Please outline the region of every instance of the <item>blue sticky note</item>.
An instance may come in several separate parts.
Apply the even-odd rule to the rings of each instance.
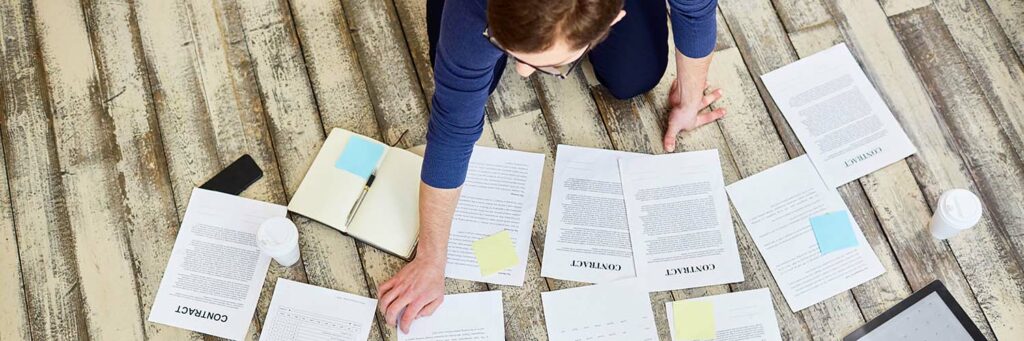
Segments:
[[[362,137],[353,135],[348,141],[344,149],[338,159],[336,160],[335,167],[366,179],[372,174],[384,152],[384,146],[381,144]]]
[[[857,246],[858,242],[854,233],[850,220],[848,211],[835,211],[810,218],[810,223],[821,254],[826,254],[830,252],[843,249]]]

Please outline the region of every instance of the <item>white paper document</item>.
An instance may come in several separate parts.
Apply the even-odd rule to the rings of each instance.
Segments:
[[[398,330],[398,341],[457,341],[468,340],[501,341],[505,340],[503,307],[501,290],[460,294],[446,295],[443,302],[432,315],[418,318],[412,323],[408,335]]]
[[[729,196],[770,270],[791,309],[795,312],[847,290],[882,274],[885,270],[868,244],[856,222],[849,219],[857,246],[822,254],[810,223],[810,218],[829,212],[848,210],[839,193],[822,182],[808,158],[801,156],[729,185],[727,189]]]
[[[367,340],[372,327],[377,300],[316,286],[279,278],[275,287],[270,307],[263,325],[260,341],[336,340],[341,341],[358,341]]]
[[[645,155],[618,151],[559,145],[557,151],[542,263],[542,276],[552,278],[592,283],[599,283],[635,276],[629,230],[618,166],[619,159],[636,157]]]
[[[658,341],[658,335],[651,306],[650,298],[643,285],[638,279],[626,279],[617,281],[581,287],[541,293],[545,319],[549,340],[554,341],[600,340],[613,341],[623,340],[640,341]]]
[[[149,321],[186,329],[229,339],[240,340],[246,336],[271,259],[259,251],[255,234],[260,224],[267,219],[286,216],[286,207],[207,190],[196,188],[192,194],[149,316]]]
[[[845,44],[840,44],[833,47],[785,66],[762,76],[763,83],[787,120],[826,184],[832,189],[916,153],[916,149],[877,91],[872,85]]]
[[[522,286],[524,280],[539,192],[545,158],[543,154],[530,153],[477,146],[472,155],[466,177],[452,222],[447,253],[446,277],[505,285]],[[472,248],[473,242],[504,230],[508,230],[515,244],[515,249],[520,260],[519,265],[490,276],[482,276]]]
[[[629,158],[619,161],[636,273],[646,283],[648,291],[664,291],[744,281],[743,274],[717,149],[701,151]]]
[[[697,298],[685,300],[696,302],[708,302],[712,305],[714,326],[715,341],[782,341],[781,335],[772,301],[771,293],[767,288],[758,289]],[[685,341],[676,337],[677,333],[673,306],[673,302],[666,302],[667,317],[673,341]],[[680,321],[683,325],[686,321]]]

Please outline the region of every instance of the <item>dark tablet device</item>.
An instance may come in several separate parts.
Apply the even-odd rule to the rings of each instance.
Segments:
[[[247,154],[242,156],[205,183],[199,188],[235,195],[242,193],[247,188],[262,177],[263,173],[250,155]]]
[[[891,341],[918,340],[981,341],[986,340],[982,333],[948,291],[941,281],[936,280],[845,337],[843,341],[871,341],[882,340]]]

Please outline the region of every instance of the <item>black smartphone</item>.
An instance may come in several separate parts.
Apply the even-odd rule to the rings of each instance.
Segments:
[[[262,171],[250,155],[245,154],[231,164],[201,186],[199,188],[235,195],[239,194],[263,176]]]

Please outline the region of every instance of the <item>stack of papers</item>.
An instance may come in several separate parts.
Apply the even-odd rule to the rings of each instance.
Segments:
[[[632,153],[559,145],[541,274],[546,277],[594,283],[601,283],[624,278],[641,277],[647,291],[663,291],[742,281],[743,276],[717,150],[713,150],[652,156]]]
[[[658,336],[649,296],[641,282],[636,279],[627,279],[618,281],[576,288],[541,293],[548,336],[551,341],[576,340],[615,340],[658,341]]]
[[[671,333],[673,341],[694,340],[760,340],[767,341],[782,340],[769,290],[765,288],[705,297],[665,303]]]
[[[502,295],[501,291],[489,291],[462,294],[446,295],[443,302],[432,315],[416,319],[413,323],[408,334],[398,331],[398,341],[446,341],[469,340],[505,341]]]

